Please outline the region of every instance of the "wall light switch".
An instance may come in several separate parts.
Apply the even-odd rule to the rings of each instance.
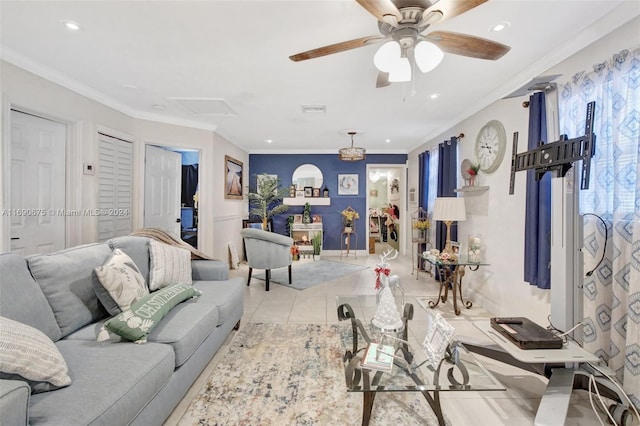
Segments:
[[[83,174],[86,175],[95,175],[95,169],[94,165],[87,163],[86,162],[83,166]]]

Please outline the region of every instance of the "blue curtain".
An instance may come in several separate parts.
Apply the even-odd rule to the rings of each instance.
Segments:
[[[525,238],[524,257],[525,261],[524,270],[524,281],[543,289],[550,289],[550,268],[551,246],[550,242],[551,226],[551,172],[545,173],[539,181],[535,180],[535,170],[527,170],[526,195]],[[541,142],[546,144],[547,138],[545,96],[544,92],[538,92],[530,96],[529,114],[528,150],[538,147]]]
[[[439,144],[438,165],[438,174],[437,197],[456,197],[455,189],[457,184],[457,149],[458,137],[451,137],[451,139]],[[446,227],[444,223],[438,222],[436,226],[436,243],[435,248],[440,250],[445,246],[446,232]],[[453,223],[451,227],[451,241],[457,241],[457,223]]]
[[[429,150],[419,154],[418,168],[419,166],[419,172],[418,205],[427,211],[427,202],[429,198],[429,170],[430,154]]]

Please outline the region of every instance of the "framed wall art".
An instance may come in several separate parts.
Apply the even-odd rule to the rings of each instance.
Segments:
[[[304,188],[304,196],[307,197],[312,197],[313,195],[313,187],[307,186],[305,187]]]
[[[224,196],[225,199],[243,199],[243,163],[229,156],[225,155],[225,169],[224,183],[225,181]]]
[[[338,174],[338,195],[358,195],[358,174]]]

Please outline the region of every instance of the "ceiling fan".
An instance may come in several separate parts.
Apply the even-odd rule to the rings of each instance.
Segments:
[[[364,8],[378,19],[378,28],[381,35],[372,35],[321,47],[296,54],[288,58],[296,62],[324,56],[370,45],[385,42],[374,55],[374,62],[379,71],[377,79],[376,87],[383,87],[395,82],[411,80],[412,65],[417,65],[423,73],[435,68],[443,58],[445,52],[470,57],[489,60],[497,60],[509,51],[510,47],[493,41],[474,36],[445,31],[427,31],[431,26],[464,13],[486,2],[488,0],[355,0]]]

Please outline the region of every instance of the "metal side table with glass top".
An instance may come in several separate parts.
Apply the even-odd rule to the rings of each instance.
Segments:
[[[413,297],[406,297],[402,312],[402,326],[395,330],[381,330],[374,326],[366,316],[376,310],[376,296],[338,296],[336,299],[339,321],[350,321],[351,327],[341,332],[341,341],[344,351],[343,358],[347,392],[363,392],[363,403],[362,426],[368,426],[376,394],[383,392],[420,392],[436,415],[439,425],[445,425],[444,417],[440,401],[440,393],[447,391],[505,391],[504,386],[454,337],[444,344],[445,349],[442,357],[435,360],[409,331],[409,322],[414,316],[414,305],[421,306]],[[371,342],[393,346],[392,363],[389,371],[375,370],[362,365]],[[423,310],[421,316],[427,319],[434,314]],[[440,337],[436,332],[429,339],[433,340]],[[364,317],[356,318],[356,312],[361,313]],[[420,336],[420,341],[428,339]]]
[[[440,284],[438,298],[434,301],[429,301],[429,307],[434,308],[441,302],[445,303],[448,298],[448,291],[451,287],[453,295],[453,305],[455,314],[459,316],[461,312],[457,302],[458,297],[465,308],[472,308],[472,302],[463,300],[462,289],[462,280],[465,274],[465,269],[468,268],[472,271],[476,271],[482,266],[489,266],[489,263],[479,262],[470,262],[466,257],[459,258],[455,261],[442,261],[439,257],[429,254],[423,253],[423,257],[426,261],[435,266]]]

